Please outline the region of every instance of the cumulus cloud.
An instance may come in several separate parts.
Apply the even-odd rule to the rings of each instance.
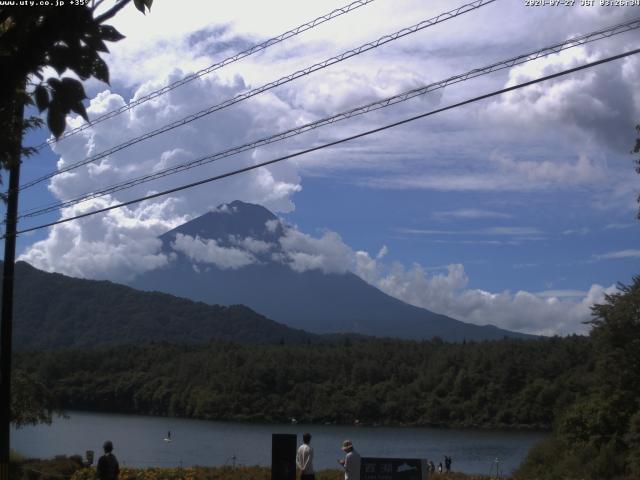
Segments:
[[[633,125],[637,121],[638,109],[633,100],[638,96],[628,78],[640,74],[640,62],[634,58],[628,58],[555,80],[538,84],[502,95],[486,109],[485,118],[492,123],[503,123],[506,128],[516,128],[524,126],[531,132],[539,132],[552,126],[574,137],[578,136],[592,143],[600,143],[621,152],[629,152],[628,133],[620,130],[619,125]],[[607,48],[599,50],[595,47],[584,46],[571,49],[510,69],[506,86],[512,86],[532,79],[578,66],[620,51],[620,48]]]
[[[78,221],[60,224],[52,228],[48,238],[34,243],[18,258],[44,270],[60,272],[75,277],[124,281],[131,279],[136,274],[166,265],[171,258],[161,251],[161,241],[156,237],[183,222],[186,217],[176,213],[177,202],[173,199],[166,199],[162,202],[141,204],[137,209],[124,208],[112,210],[102,216],[91,216]],[[70,217],[81,214],[92,208],[104,208],[118,202],[104,198],[94,200],[86,204],[65,209],[63,216]]]
[[[462,264],[449,265],[446,272],[429,275],[421,265],[415,264],[409,267],[396,263],[387,268],[366,252],[359,251],[355,254],[357,259],[355,272],[367,281],[388,294],[416,306],[421,307],[465,321],[478,324],[492,324],[502,328],[540,335],[562,335],[588,332],[588,326],[583,323],[591,319],[591,305],[604,301],[604,294],[615,292],[615,286],[605,287],[595,284],[591,286],[588,292],[567,291],[545,292],[537,294],[524,291],[505,291],[494,293],[478,289],[467,289],[468,279]]]
[[[238,269],[257,262],[257,260],[252,254],[245,250],[237,248],[220,246],[215,239],[201,239],[199,236],[193,237],[181,234],[177,234],[175,240],[171,245],[174,250],[181,253],[196,262],[211,264],[223,270],[230,269]]]
[[[294,166],[280,165],[254,171],[216,183],[214,187],[202,187],[188,190],[141,204],[133,204],[119,212],[95,216],[73,224],[57,225],[50,230],[48,238],[28,247],[20,257],[39,268],[84,277],[112,278],[118,280],[157,267],[162,255],[159,250],[158,235],[216,206],[237,199],[262,204],[275,211],[287,212],[294,207],[290,196],[300,189],[300,178]],[[278,99],[267,94],[255,103],[242,105],[192,123],[182,128],[105,157],[98,161],[51,178],[49,190],[56,199],[64,200],[120,182],[134,178],[246,142],[248,138],[278,122],[295,121],[294,111],[285,108]],[[244,81],[238,77],[229,81],[211,76],[183,87],[56,144],[53,148],[59,157],[58,168],[63,168],[120,143],[166,124],[169,120],[201,109],[204,101],[211,105],[244,89]],[[256,162],[255,152],[248,152],[219,163],[214,163],[74,206],[64,211],[63,215],[70,216],[143,196]],[[89,115],[94,116],[124,104],[124,98],[106,90],[93,98],[88,109]],[[143,95],[158,84],[150,82],[140,87],[135,96]],[[70,118],[71,128],[83,122],[79,117]],[[253,243],[252,248],[258,249],[261,245]]]
[[[265,253],[274,248],[274,244],[250,237],[240,238],[236,236],[230,236],[230,242],[246,250],[255,254]]]
[[[337,233],[329,231],[323,233],[320,238],[315,238],[294,228],[287,228],[279,241],[283,252],[278,259],[287,264],[295,271],[302,272],[309,270],[318,269],[326,273],[343,273],[351,269],[353,258],[352,250],[345,244]]]

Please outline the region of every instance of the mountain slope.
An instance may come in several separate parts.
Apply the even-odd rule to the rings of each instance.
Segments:
[[[429,339],[436,336],[449,341],[500,339],[504,337],[533,338],[528,335],[503,330],[491,325],[481,326],[466,323],[420,308],[409,305],[382,292],[352,273],[328,273],[318,268],[301,269],[294,261],[308,258],[310,253],[287,250],[286,245],[292,243],[286,236],[286,229],[271,212],[261,206],[235,201],[184,224],[161,236],[165,253],[176,256],[167,267],[142,274],[131,283],[135,288],[160,291],[213,304],[243,304],[269,317],[293,327],[316,333],[353,332],[368,335],[385,336],[412,339]],[[244,251],[252,260],[242,259],[246,264],[233,267],[219,262],[224,253],[237,256]],[[253,250],[241,249],[258,245]]]
[[[152,342],[201,343],[214,338],[249,343],[303,343],[320,341],[317,336],[276,323],[242,305],[229,306],[209,305],[161,293],[141,292],[128,287],[105,281],[84,280],[41,271],[23,262],[17,262],[16,269],[13,340],[15,350],[45,350],[66,347],[101,346],[125,344],[144,344]]]

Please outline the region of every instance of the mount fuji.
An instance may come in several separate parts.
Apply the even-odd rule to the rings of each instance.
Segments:
[[[342,263],[339,255],[335,258],[322,251],[317,241],[287,226],[270,211],[259,205],[235,201],[224,205],[161,235],[162,249],[169,259],[165,267],[141,274],[130,283],[132,287],[143,290],[158,291],[206,303],[228,305],[243,304],[277,322],[314,333],[350,333],[418,340],[439,337],[445,341],[490,340],[506,337],[529,338],[534,336],[501,329],[495,326],[470,324],[405,303],[384,293],[352,272]]]

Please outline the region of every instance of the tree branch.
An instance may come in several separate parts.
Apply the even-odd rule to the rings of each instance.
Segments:
[[[130,0],[123,0],[118,3],[113,7],[104,13],[99,16],[95,18],[95,21],[100,24],[109,19],[113,17],[124,7],[132,1]]]
[[[99,0],[93,4],[92,7],[92,11],[96,12],[94,11],[106,0]]]

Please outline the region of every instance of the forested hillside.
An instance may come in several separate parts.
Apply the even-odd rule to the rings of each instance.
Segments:
[[[163,341],[177,343],[202,343],[214,339],[219,339],[253,343],[297,343],[320,342],[319,336],[285,326],[269,319],[242,305],[226,306],[210,305],[156,292],[141,292],[125,286],[106,281],[95,281],[68,277],[60,274],[43,272],[22,261],[16,264],[16,284],[14,306],[14,349],[19,350],[44,350],[68,347],[86,347],[156,342]]]
[[[178,346],[166,344],[94,350],[72,350],[18,356],[15,363],[45,384],[59,407],[228,420],[282,422],[294,417],[303,422],[314,422],[460,426],[549,428],[557,412],[563,410],[592,387],[593,358],[589,339],[581,336],[530,341],[508,340],[481,343],[447,344],[438,341],[420,342],[374,340],[359,342],[346,341],[343,345],[244,345],[216,342],[203,346]]]
[[[532,450],[521,468],[517,478],[542,480],[569,479],[631,479],[636,480],[640,478],[640,276],[636,276],[631,285],[619,285],[619,292],[607,296],[605,302],[593,308],[595,316],[590,337],[595,365],[592,387],[566,410],[561,412],[556,419],[553,437]]]

